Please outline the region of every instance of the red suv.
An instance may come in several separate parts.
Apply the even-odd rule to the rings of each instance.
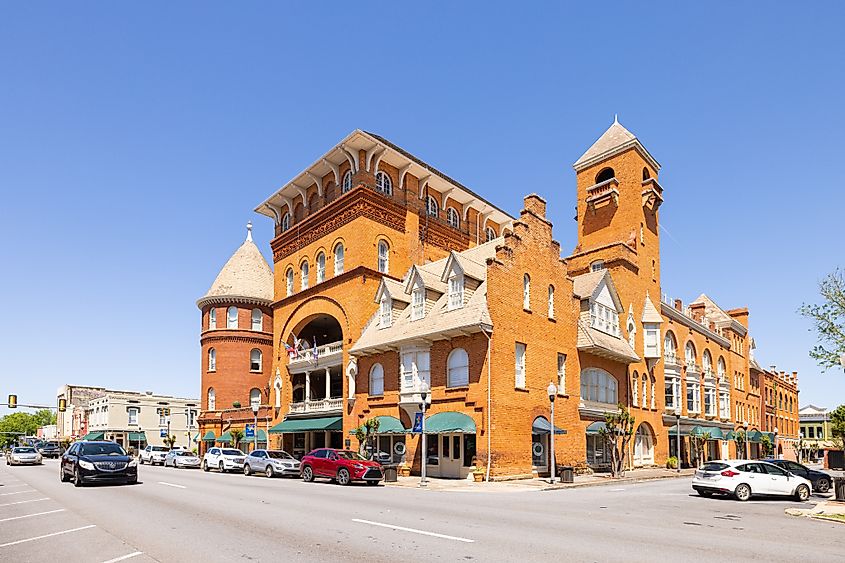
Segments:
[[[339,485],[347,485],[353,481],[364,481],[369,485],[377,485],[383,478],[381,467],[377,462],[368,460],[352,450],[342,450],[327,448],[323,448],[312,451],[301,459],[301,475],[304,481],[309,482],[313,481],[315,477],[325,477],[336,480]]]

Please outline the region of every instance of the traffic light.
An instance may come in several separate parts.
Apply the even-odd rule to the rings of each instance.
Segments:
[[[16,408],[17,406],[17,395],[11,393],[8,397],[8,407],[11,408]]]
[[[66,412],[66,399],[64,398],[59,398],[58,401],[58,411],[61,412]]]

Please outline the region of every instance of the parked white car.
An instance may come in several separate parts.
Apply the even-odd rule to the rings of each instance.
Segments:
[[[213,447],[204,456],[202,462],[202,468],[205,472],[211,469],[217,469],[221,472],[234,471],[242,471],[246,455],[238,449]]]
[[[199,468],[201,462],[197,455],[192,452],[182,449],[175,449],[168,452],[164,460],[164,467],[171,466],[175,468]]]
[[[298,477],[300,474],[300,462],[294,458],[288,453],[282,450],[270,450],[260,449],[252,452],[246,457],[243,467],[244,474],[248,476],[254,473],[262,473],[268,477],[271,478],[277,475]]]
[[[31,465],[37,465],[42,463],[42,456],[34,447],[24,446],[16,446],[18,447],[13,447],[7,455],[7,465],[22,465],[26,464]]]
[[[148,463],[152,465],[159,464],[163,465],[168,451],[169,451],[167,447],[163,446],[148,445],[139,453],[139,463],[141,464]]]
[[[692,481],[692,488],[700,495],[705,497],[714,494],[730,495],[741,501],[747,501],[753,496],[790,496],[803,503],[809,498],[812,486],[809,480],[795,475],[770,463],[756,460],[720,460],[705,463],[696,472]]]

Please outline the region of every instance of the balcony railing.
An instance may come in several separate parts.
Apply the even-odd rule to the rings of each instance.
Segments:
[[[343,406],[343,397],[339,398],[334,398],[318,399],[291,403],[288,411],[292,414],[301,413],[322,412],[342,410]]]
[[[688,372],[697,373],[701,373],[701,367],[693,360],[686,360],[686,367]]]
[[[338,341],[316,347],[316,358],[314,348],[303,350],[297,350],[289,355],[289,365],[294,366],[307,364],[309,362],[315,363],[322,359],[342,353],[342,341]]]
[[[664,361],[666,365],[681,366],[681,362],[679,358],[676,354],[670,353],[664,353]]]

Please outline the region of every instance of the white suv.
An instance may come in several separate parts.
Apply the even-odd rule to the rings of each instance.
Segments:
[[[204,456],[202,462],[202,468],[205,472],[211,469],[217,469],[221,472],[232,471],[242,471],[244,466],[245,454],[238,449],[213,447]]]
[[[149,463],[151,465],[159,464],[164,465],[164,460],[166,455],[169,450],[164,446],[147,445],[139,454],[139,464]]]
[[[757,460],[719,460],[704,463],[696,472],[692,481],[692,488],[700,495],[705,497],[714,494],[733,495],[737,500],[746,501],[753,496],[791,496],[801,502],[807,501],[811,492],[811,484],[809,480],[791,473],[773,464]]]

